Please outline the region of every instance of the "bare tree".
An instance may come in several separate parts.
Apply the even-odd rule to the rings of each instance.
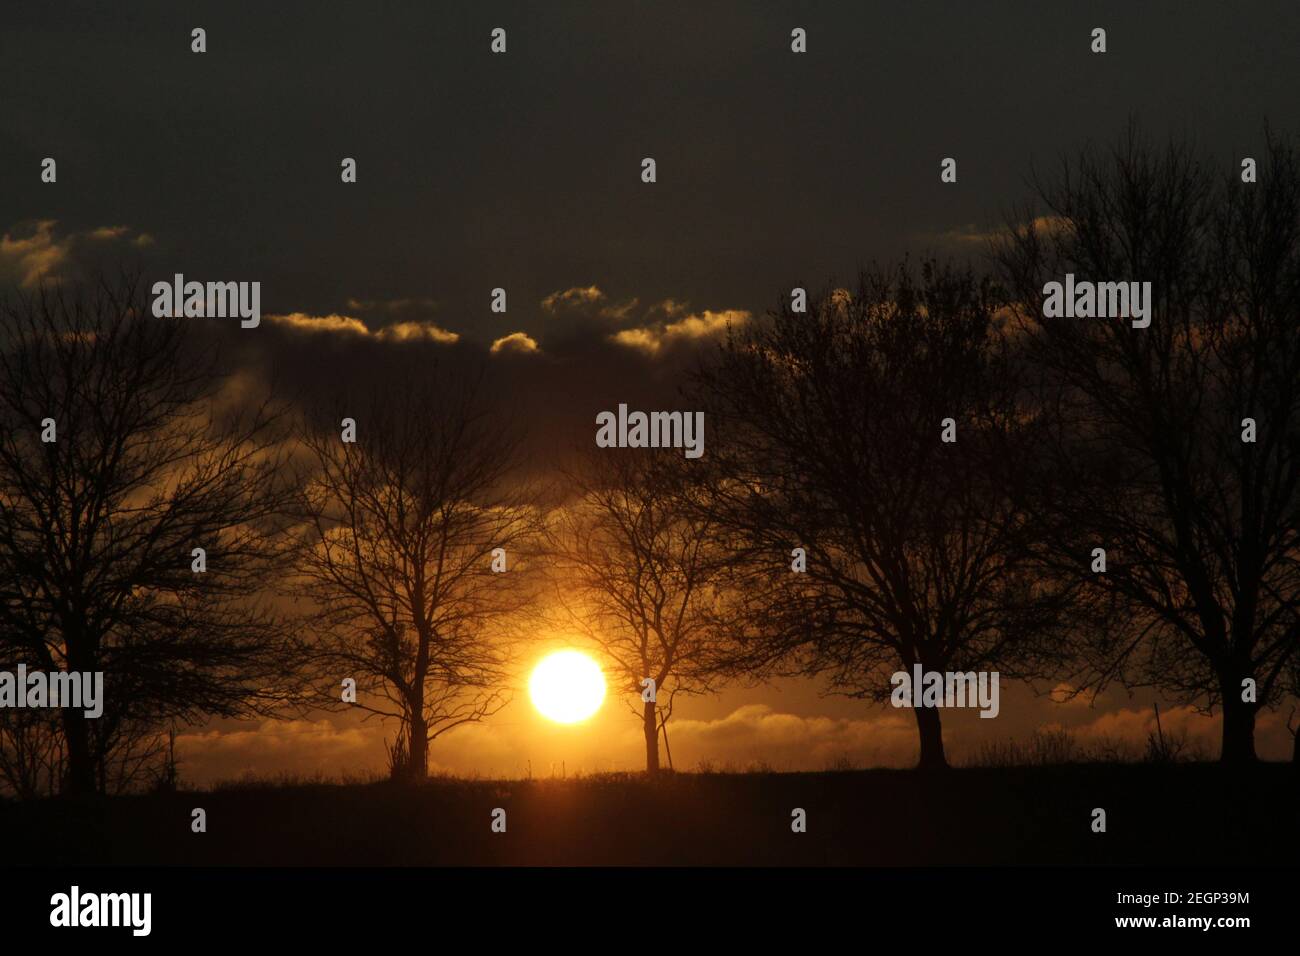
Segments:
[[[557,604],[567,626],[577,630],[613,664],[620,691],[636,695],[636,711],[642,720],[647,774],[659,772],[659,735],[666,732],[676,694],[708,692],[717,649],[723,633],[722,597],[717,588],[725,556],[719,552],[711,518],[700,506],[699,467],[675,450],[600,449],[583,455],[583,467],[567,476],[576,498],[561,510],[549,533]]]
[[[997,253],[1044,379],[1042,405],[1055,421],[1037,506],[1048,521],[1044,536],[1063,574],[1086,572],[1091,548],[1107,548],[1107,571],[1083,576],[1095,599],[1109,607],[1108,624],[1079,645],[1086,681],[1097,690],[1116,678],[1131,686],[1158,686],[1183,702],[1223,713],[1222,760],[1253,761],[1256,712],[1281,701],[1300,640],[1300,311],[1300,169],[1294,149],[1269,134],[1256,182],[1243,183],[1238,166],[1226,173],[1207,163],[1186,143],[1154,149],[1132,127],[1109,152],[1087,149],[1038,182],[1038,207],[1019,211]],[[1079,282],[1150,281],[1153,303],[1149,328],[1134,328],[1128,319],[1044,318],[1044,283],[1069,273]]]
[[[306,425],[304,440],[314,471],[304,484],[298,507],[308,529],[298,556],[293,591],[315,605],[309,619],[318,629],[314,659],[331,675],[333,699],[338,702],[340,681],[351,677],[360,691],[355,704],[371,715],[397,720],[405,751],[394,763],[415,780],[427,776],[429,742],[453,728],[495,713],[507,700],[510,626],[533,600],[524,557],[539,523],[526,487],[511,480],[518,442],[500,420],[484,410],[476,382],[425,369],[396,373],[388,390],[369,399],[343,402],[335,415],[317,417]],[[356,422],[356,442],[343,442],[341,422],[346,415]]]
[[[834,288],[810,303],[807,314],[794,311],[788,299],[766,322],[732,333],[718,358],[699,373],[700,396],[711,405],[715,513],[737,552],[730,591],[742,595],[749,612],[737,619],[737,643],[728,669],[736,673],[827,674],[833,691],[876,701],[891,696],[891,673],[919,664],[927,671],[996,669],[1005,676],[1035,673],[1063,604],[1063,591],[1036,578],[1031,529],[1021,506],[1023,466],[1034,422],[1020,408],[1014,351],[995,325],[997,302],[988,282],[927,262],[918,280],[906,266],[863,273],[856,292]],[[922,767],[946,766],[940,715],[932,706],[915,708]],[[803,549],[807,568],[798,574],[796,549]]]
[[[20,799],[29,800],[57,794],[65,772],[63,738],[57,714],[42,710],[16,710],[0,709],[0,783]]]
[[[136,280],[126,279],[67,289],[47,289],[0,304],[0,657],[46,671],[104,672],[104,714],[92,722],[78,707],[62,710],[60,727],[66,758],[66,792],[82,794],[109,789],[112,764],[167,722],[272,713],[291,698],[296,648],[256,596],[281,553],[278,519],[287,485],[280,474],[275,415],[266,403],[238,401],[228,391],[216,356],[194,349],[187,322],[153,318]],[[195,548],[206,549],[206,573],[195,573]]]

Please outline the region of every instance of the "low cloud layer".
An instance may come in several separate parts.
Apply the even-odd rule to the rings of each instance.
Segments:
[[[823,713],[795,713],[787,706],[741,701],[710,716],[718,701],[694,699],[668,723],[669,745],[660,758],[680,769],[815,771],[838,768],[909,767],[917,760],[916,723],[910,710],[822,699]],[[1009,686],[1002,719],[983,721],[972,713],[945,712],[945,742],[950,758],[960,766],[1005,753],[1013,742],[1027,757],[1052,751],[1034,741],[1068,735],[1070,751],[1078,756],[1141,759],[1153,734],[1182,747],[1182,755],[1213,759],[1218,751],[1220,720],[1186,707],[1161,707],[1158,724],[1154,707],[1080,705],[1077,697],[1064,704]],[[430,749],[431,770],[455,775],[510,778],[643,769],[644,752],[639,719],[625,702],[611,699],[590,723],[566,727],[544,721],[521,696],[487,722],[460,727],[435,740]],[[274,722],[206,730],[177,738],[185,780],[200,785],[246,776],[273,777],[281,774],[343,778],[385,774],[387,744],[396,728],[337,714],[329,719]],[[1291,742],[1283,712],[1268,712],[1260,715],[1257,737],[1261,757],[1288,760]],[[814,696],[800,708],[819,706]],[[723,702],[735,692],[723,691]]]
[[[398,322],[373,330],[359,319],[348,315],[333,314],[317,316],[296,312],[288,314],[265,316],[267,320],[287,327],[293,330],[308,333],[330,333],[363,337],[372,337],[385,341],[408,341],[417,340],[449,344],[457,342],[460,338],[459,334],[445,329],[431,322],[411,321]]]
[[[147,248],[153,244],[153,237],[124,225],[102,226],[81,230],[62,230],[55,219],[42,219],[33,222],[14,225],[0,237],[0,285],[14,285],[25,290],[33,289],[42,282],[54,282],[88,276],[101,260]]]

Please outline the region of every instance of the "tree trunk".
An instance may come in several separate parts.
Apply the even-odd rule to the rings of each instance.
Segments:
[[[914,706],[914,712],[918,727],[920,746],[920,757],[917,769],[943,769],[948,767],[944,750],[940,712],[934,707]]]
[[[408,779],[414,782],[422,782],[427,778],[428,766],[427,758],[428,754],[428,726],[421,710],[412,718],[408,743],[409,755],[409,762],[407,768]]]
[[[1255,762],[1257,758],[1255,748],[1254,735],[1257,705],[1241,700],[1241,679],[1234,675],[1225,675],[1220,678],[1223,707],[1221,762],[1225,764],[1239,764]]]
[[[89,726],[82,710],[74,708],[65,708],[61,714],[67,750],[66,755],[67,762],[62,791],[65,795],[76,797],[93,796],[96,792],[96,782],[95,763],[90,744]]]
[[[425,682],[429,668],[429,656],[430,634],[427,628],[417,628],[418,643],[411,689],[407,702],[411,716],[410,738],[408,744],[409,760],[407,770],[408,781],[421,784],[427,780],[428,768],[428,723],[424,713]],[[416,594],[412,601],[418,606],[423,606],[423,594]]]
[[[92,749],[90,728],[82,708],[64,708],[61,712],[61,720],[65,736],[67,761],[62,793],[75,797],[93,796],[97,791],[96,759]],[[92,672],[96,670],[97,655],[76,621],[65,621],[64,635],[65,649],[65,667],[68,672]]]
[[[646,772],[650,775],[658,774],[659,768],[658,738],[656,706],[656,701],[645,701],[643,711],[643,726],[646,750]]]

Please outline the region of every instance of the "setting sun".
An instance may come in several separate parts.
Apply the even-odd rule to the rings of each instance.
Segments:
[[[533,670],[529,684],[530,695],[534,705],[541,714],[551,720],[566,724],[578,722],[590,717],[600,708],[606,693],[605,681],[599,665],[587,655],[575,650],[564,650],[547,655]]]

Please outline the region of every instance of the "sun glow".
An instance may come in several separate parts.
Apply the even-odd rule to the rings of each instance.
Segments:
[[[600,708],[606,693],[605,680],[598,664],[588,656],[576,650],[563,650],[550,654],[537,664],[530,677],[529,690],[533,704],[542,715],[556,722],[566,724],[579,722],[591,716]]]

